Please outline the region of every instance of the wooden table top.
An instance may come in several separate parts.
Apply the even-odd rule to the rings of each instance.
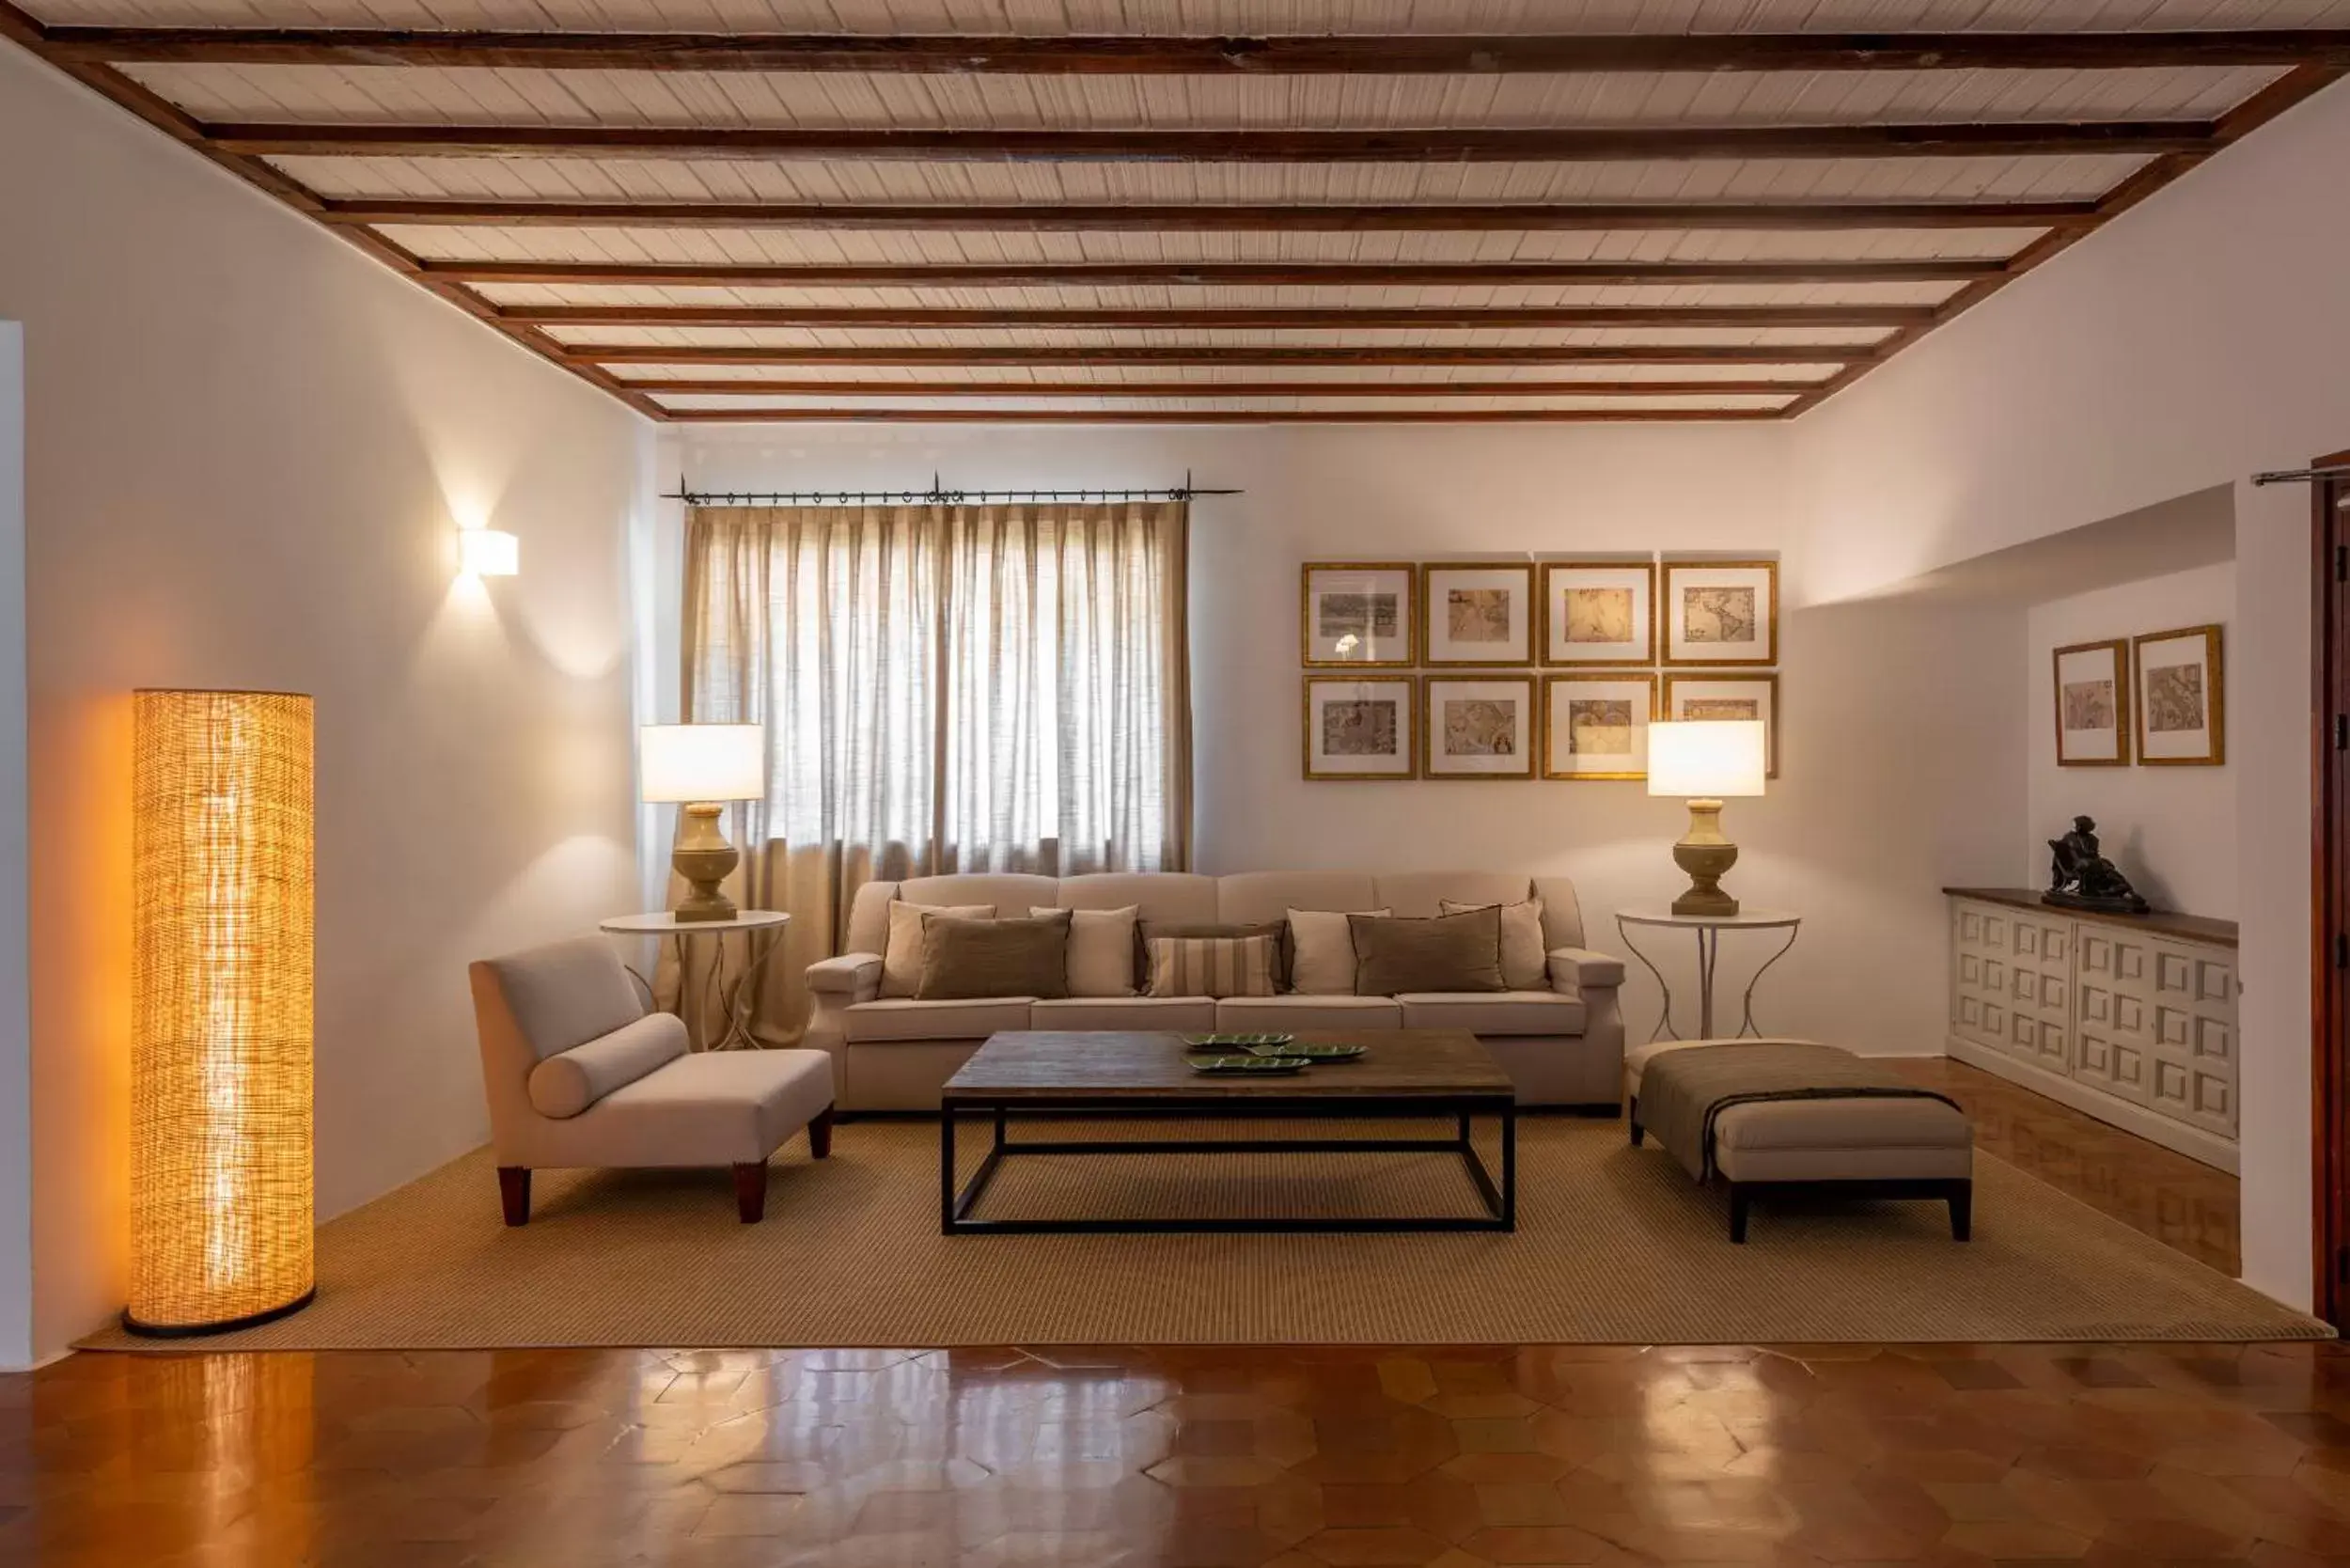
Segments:
[[[1246,1077],[1193,1073],[1183,1034],[1158,1031],[1005,1031],[991,1036],[945,1086],[946,1094],[1010,1101],[1075,1095],[1103,1098],[1341,1098],[1513,1094],[1514,1083],[1472,1033],[1457,1030],[1298,1031],[1299,1042],[1367,1045],[1367,1055],[1344,1063],[1315,1064],[1299,1073]]]

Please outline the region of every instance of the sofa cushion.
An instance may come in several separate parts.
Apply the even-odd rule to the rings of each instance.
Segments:
[[[1067,995],[1075,997],[1119,997],[1136,995],[1136,949],[1139,907],[1131,903],[1119,909],[1094,909],[1068,906],[1061,909],[1030,908],[1029,916],[1041,917],[1062,912],[1071,918],[1066,962]]]
[[[853,1005],[843,1010],[844,1033],[850,1043],[982,1039],[997,1031],[1027,1029],[1033,998],[1000,998],[937,1000],[889,998]]]
[[[913,996],[917,989],[926,948],[922,922],[924,915],[932,913],[974,919],[994,918],[996,908],[991,904],[938,906],[901,901],[892,902],[887,909],[888,925],[879,996],[885,998]]]
[[[1402,1008],[1402,1027],[1417,1029],[1461,1029],[1483,1036],[1578,1036],[1584,1031],[1586,1010],[1582,1000],[1545,990],[1516,990],[1498,992],[1448,993],[1403,993],[1395,998]]]
[[[676,1015],[664,1012],[643,1016],[611,1032],[540,1060],[531,1072],[526,1085],[532,1105],[540,1115],[560,1119],[574,1117],[606,1095],[687,1054],[690,1046],[685,1024]]]
[[[1031,1009],[1029,1027],[1039,1030],[1104,1030],[1210,1031],[1216,1027],[1214,1000],[1203,996],[1164,997],[1136,996],[1120,997],[1077,997],[1037,1001]]]
[[[1274,987],[1277,992],[1289,990],[1288,929],[1283,919],[1257,922],[1203,921],[1166,921],[1144,917],[1137,924],[1138,985],[1147,992],[1152,980],[1152,942],[1165,937],[1177,939],[1268,935],[1274,938]]]
[[[644,1010],[627,970],[611,943],[602,936],[588,934],[483,961],[477,966],[492,976],[515,1026],[533,1056],[542,1059],[609,1033],[643,1016]]]
[[[1543,906],[1538,898],[1501,905],[1500,964],[1505,984],[1513,990],[1543,989],[1548,980],[1547,948],[1543,923]],[[1448,899],[1439,901],[1439,913],[1446,915],[1466,913],[1481,906]]]
[[[1348,912],[1310,911],[1292,908],[1285,913],[1291,954],[1290,989],[1307,995],[1352,995],[1355,994],[1356,962],[1348,917],[1350,912],[1386,917],[1394,911],[1385,908]]]
[[[1067,996],[1067,953],[1072,913],[1056,909],[1043,917],[979,920],[937,914],[923,916],[924,955],[915,996],[922,1000],[1010,996],[1057,997]]]
[[[1222,999],[1215,1004],[1215,1028],[1228,1031],[1330,1030],[1390,1029],[1402,1027],[1400,1004],[1388,997],[1284,995],[1267,997]]]
[[[658,1072],[615,1090],[579,1117],[561,1123],[565,1130],[578,1129],[579,1163],[620,1167],[701,1167],[764,1162],[784,1140],[834,1104],[834,1078],[830,1055],[821,1050],[789,1049],[692,1053],[678,1058]]]
[[[1269,933],[1240,936],[1154,937],[1150,943],[1151,965],[1150,996],[1156,997],[1230,996],[1269,996],[1276,994],[1274,972],[1277,939]]]
[[[1500,964],[1500,909],[1490,905],[1465,913],[1419,919],[1358,916],[1348,917],[1357,958],[1357,993],[1367,996],[1394,996],[1404,992],[1506,990]]]

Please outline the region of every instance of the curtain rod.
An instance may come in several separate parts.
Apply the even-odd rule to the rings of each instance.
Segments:
[[[2256,473],[2250,481],[2257,487],[2282,482],[2316,482],[2330,478],[2350,478],[2350,464],[2331,464],[2298,470],[2274,471]]]
[[[666,494],[660,498],[679,500],[688,505],[905,504],[945,505],[995,501],[1133,501],[1154,500],[1188,502],[1198,496],[1241,494],[1242,490],[1196,486],[1188,471],[1182,485],[1170,487],[1123,488],[1089,488],[1071,490],[969,490],[946,488],[936,473],[929,491],[694,492],[681,475],[679,492]]]

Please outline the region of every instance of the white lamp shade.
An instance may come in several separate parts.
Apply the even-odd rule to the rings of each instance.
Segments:
[[[1653,722],[1648,728],[1648,794],[1690,797],[1760,796],[1765,792],[1766,768],[1766,725],[1760,720]]]
[[[647,803],[691,803],[757,799],[764,794],[764,729],[760,725],[650,725],[640,728],[640,795]]]
[[[519,568],[519,541],[512,533],[488,529],[462,529],[459,533],[462,567],[464,572],[478,577],[517,575]]]

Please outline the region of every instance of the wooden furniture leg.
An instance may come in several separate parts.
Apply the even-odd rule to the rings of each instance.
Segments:
[[[762,1162],[737,1164],[732,1167],[739,1218],[744,1224],[759,1223],[763,1217],[767,1188],[768,1166]]]
[[[1730,1185],[1730,1239],[1734,1244],[1745,1244],[1747,1238],[1748,1208],[1749,1201],[1747,1192],[1743,1184],[1732,1182]]]
[[[1971,1238],[1971,1207],[1972,1186],[1971,1181],[1962,1181],[1950,1184],[1948,1199],[1951,1232],[1954,1241],[1966,1242]]]
[[[1635,1147],[1641,1147],[1644,1137],[1644,1130],[1638,1119],[1637,1098],[1627,1100],[1626,1109],[1630,1144]]]
[[[811,1157],[820,1160],[828,1158],[830,1153],[835,1113],[829,1106],[810,1121],[807,1129]]]
[[[531,1172],[528,1168],[499,1167],[497,1172],[505,1223],[509,1227],[521,1227],[528,1222],[530,1210]]]

